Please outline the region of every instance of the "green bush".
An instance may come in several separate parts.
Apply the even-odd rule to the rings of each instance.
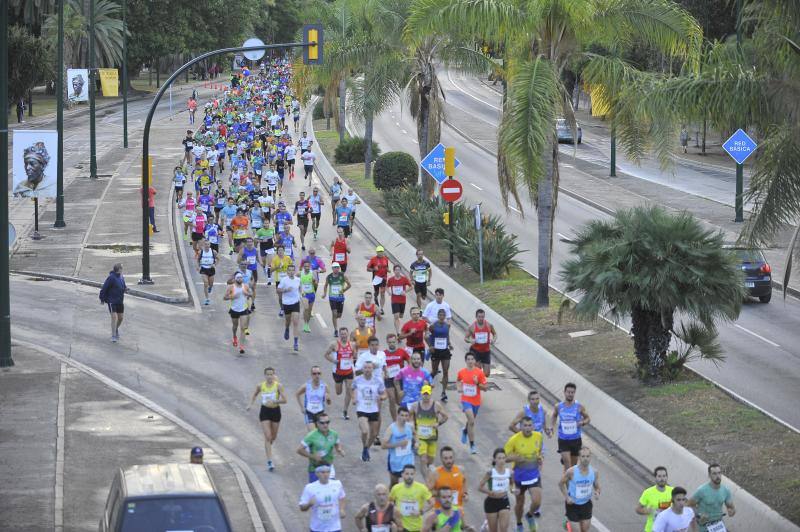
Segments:
[[[418,244],[423,244],[431,241],[436,232],[436,228],[442,224],[442,218],[441,211],[438,206],[438,202],[434,200],[424,200],[418,199],[416,205],[411,205],[402,212],[399,224],[400,232],[407,237],[412,237]]]
[[[387,190],[404,187],[417,181],[418,171],[418,167],[414,157],[404,152],[395,151],[386,153],[377,158],[373,171],[373,182],[378,189]]]
[[[408,186],[400,188],[382,190],[383,204],[388,214],[395,216],[400,216],[408,210],[419,207],[421,201],[420,196],[420,189],[415,186]]]
[[[325,118],[324,114],[323,105],[320,103],[314,107],[312,115],[312,119],[314,120],[318,120],[323,119]]]
[[[336,163],[341,164],[364,163],[365,141],[362,137],[347,137],[344,141],[338,144],[335,150],[334,157]],[[380,149],[377,143],[372,141],[372,152],[373,162],[380,154]]]
[[[500,218],[492,215],[484,216],[484,221],[482,225],[483,237],[483,259],[484,277],[489,278],[499,278],[508,274],[512,266],[519,266],[519,261],[515,258],[521,251],[516,235],[509,234]],[[478,233],[474,226],[474,213],[461,202],[454,204],[453,227],[452,233],[447,226],[440,224],[436,231],[436,237],[446,244],[453,244],[454,254],[460,262],[466,264],[477,273],[480,271],[480,257],[478,247]]]

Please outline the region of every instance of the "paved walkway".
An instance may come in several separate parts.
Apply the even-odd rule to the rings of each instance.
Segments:
[[[199,443],[193,435],[91,376],[49,355],[28,347],[16,345],[12,348],[15,366],[0,373],[0,402],[3,406],[0,418],[0,477],[6,480],[0,487],[0,495],[4,502],[0,515],[0,531],[80,531],[96,529],[103,511],[111,482],[117,469],[139,464],[175,462],[188,462],[190,449]],[[255,530],[244,497],[232,467],[210,448],[205,448],[205,462],[227,508],[234,530]]]

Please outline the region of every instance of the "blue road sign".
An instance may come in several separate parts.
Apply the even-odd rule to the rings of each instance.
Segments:
[[[728,154],[739,164],[743,164],[746,159],[756,150],[757,144],[742,129],[738,129],[723,145],[723,147]]]
[[[426,171],[440,184],[442,184],[449,177],[445,175],[445,147],[440,143],[432,149],[420,163],[421,167]],[[455,166],[458,167],[460,163],[457,158],[455,161]]]

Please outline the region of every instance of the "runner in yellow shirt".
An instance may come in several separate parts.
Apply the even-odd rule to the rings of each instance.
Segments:
[[[656,484],[644,490],[640,498],[636,509],[636,513],[642,515],[646,515],[647,519],[644,528],[644,532],[652,532],[655,518],[661,512],[669,508],[671,504],[672,487],[667,485],[668,477],[667,469],[662,466],[657,466],[653,472]]]
[[[422,528],[422,515],[433,507],[432,493],[423,483],[414,480],[416,470],[414,465],[406,464],[402,471],[402,481],[391,488],[390,499],[401,516],[401,522],[404,530],[410,532],[420,532]]]
[[[540,473],[539,469],[542,463],[542,434],[534,430],[533,420],[526,415],[520,422],[520,431],[509,438],[504,447],[507,461],[514,464],[513,477],[515,486],[520,492],[516,497],[514,510],[518,530],[522,525],[522,520],[526,491],[530,491],[531,501],[529,510],[525,515],[529,530],[535,530],[536,524],[535,515],[538,511],[541,503],[542,495]]]

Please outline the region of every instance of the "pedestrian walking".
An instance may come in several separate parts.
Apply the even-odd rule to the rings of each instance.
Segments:
[[[681,129],[680,136],[680,144],[684,153],[687,153],[687,149],[689,137],[689,134],[687,130],[685,125],[683,125]]]
[[[111,341],[115,343],[119,340],[119,327],[123,321],[124,307],[124,295],[127,289],[122,272],[123,268],[122,263],[116,263],[106,279],[100,291],[99,298],[102,303],[107,305],[110,313],[111,321]]]
[[[153,233],[158,233],[159,231],[157,228],[155,220],[155,197],[157,193],[156,189],[151,186],[148,189],[148,204],[149,218],[149,222],[152,228]]]

